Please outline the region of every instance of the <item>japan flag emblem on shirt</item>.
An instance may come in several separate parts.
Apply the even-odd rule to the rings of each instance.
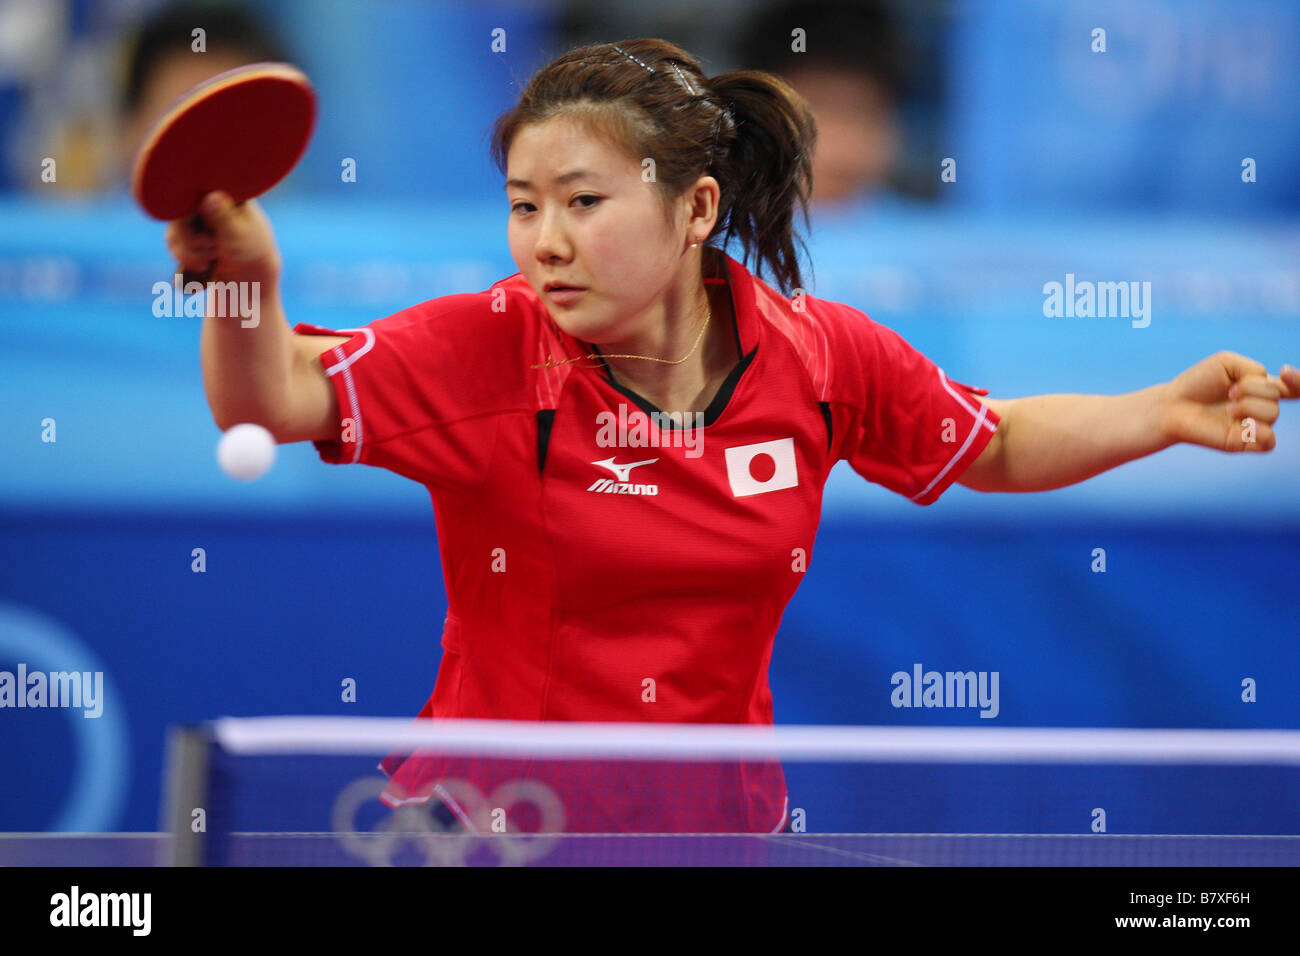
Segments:
[[[725,448],[724,452],[729,482],[734,496],[741,497],[795,487],[798,481],[793,437],[788,437],[771,441]]]

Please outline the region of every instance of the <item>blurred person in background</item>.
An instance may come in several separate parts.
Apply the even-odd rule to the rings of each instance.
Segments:
[[[56,84],[33,75],[25,133],[14,148],[11,162],[18,185],[64,193],[90,193],[126,187],[133,156],[152,123],[185,91],[219,73],[258,61],[290,59],[280,39],[243,3],[183,2],[163,5],[140,21],[111,6],[90,7],[88,12],[50,5],[40,35],[55,38],[66,73]],[[40,179],[42,156],[57,160],[57,176],[52,183]]]
[[[145,21],[130,43],[123,76],[118,171],[128,171],[132,157],[150,126],[172,102],[191,88],[217,74],[251,63],[291,59],[278,38],[256,17],[242,6],[205,3],[183,3],[170,6]],[[206,52],[195,52],[193,31],[202,28],[206,35]]]
[[[779,74],[807,100],[817,121],[818,139],[814,156],[812,206],[817,209],[877,203],[890,188],[902,150],[903,136],[899,105],[905,82],[908,57],[899,26],[888,4],[874,0],[783,0],[754,16],[745,28],[736,48],[737,59],[746,67]]]

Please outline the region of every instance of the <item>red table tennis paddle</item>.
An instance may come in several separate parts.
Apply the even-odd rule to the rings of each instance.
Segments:
[[[163,221],[191,218],[202,228],[198,208],[203,197],[214,189],[229,193],[237,204],[263,194],[285,177],[299,161],[310,139],[316,116],[315,93],[308,78],[297,68],[285,63],[259,63],[220,73],[182,95],[152,126],[135,157],[131,192],[148,215]],[[198,276],[186,275],[185,281],[205,282],[211,269]]]

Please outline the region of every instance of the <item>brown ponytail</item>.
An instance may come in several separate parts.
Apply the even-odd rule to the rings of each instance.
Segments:
[[[805,286],[795,247],[794,213],[797,202],[808,225],[807,205],[812,187],[811,161],[816,137],[815,121],[805,100],[777,75],[753,70],[734,71],[706,80],[696,60],[682,48],[663,40],[646,38],[580,47],[558,58],[531,78],[515,107],[498,118],[493,129],[490,154],[504,176],[510,144],[521,127],[563,114],[577,118],[602,132],[633,157],[654,157],[656,179],[665,210],[700,176],[707,173],[717,179],[721,194],[717,222],[708,239],[724,234],[720,247],[738,237],[746,266],[760,273],[764,266],[785,295]]]

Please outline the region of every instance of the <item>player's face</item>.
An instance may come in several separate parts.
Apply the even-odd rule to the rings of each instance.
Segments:
[[[683,211],[680,223],[668,223],[653,179],[643,176],[642,160],[630,157],[574,121],[560,117],[523,127],[513,138],[508,159],[506,194],[510,205],[508,236],[513,260],[560,327],[571,336],[599,345],[637,338],[663,311],[655,308],[671,285],[681,280],[686,216]],[[546,283],[554,281],[582,288],[579,294],[557,294],[545,292]]]

